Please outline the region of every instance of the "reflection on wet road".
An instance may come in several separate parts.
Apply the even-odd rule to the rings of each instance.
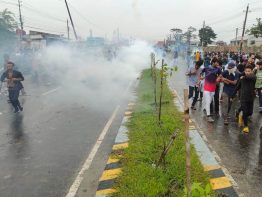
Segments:
[[[255,99],[254,113],[250,121],[250,133],[247,135],[242,133],[233,115],[234,110],[232,110],[230,125],[225,126],[222,118],[218,115],[213,116],[215,120],[214,124],[207,123],[206,118],[202,111],[200,102],[196,103],[197,110],[191,112],[191,116],[198,124],[199,128],[203,131],[212,147],[220,157],[222,165],[227,168],[232,176],[238,184],[240,193],[242,193],[249,197],[258,197],[262,196],[262,189],[261,185],[262,181],[262,140],[261,125],[262,115],[258,111],[258,100]],[[181,59],[178,72],[174,74],[170,83],[172,87],[176,89],[182,99],[183,94],[183,89],[187,88],[185,74],[187,67]]]
[[[10,127],[10,131],[12,135],[12,137],[14,141],[14,143],[21,143],[19,142],[23,141],[23,134],[24,130],[23,125],[23,114],[19,114],[14,116],[13,115],[13,120],[11,122]]]
[[[115,107],[120,103],[125,102],[125,98],[107,98],[101,99],[95,103],[87,102],[86,98],[77,95],[77,90],[73,95],[69,94],[62,87],[54,91],[54,87],[40,86],[25,83],[26,90],[29,95],[19,97],[24,106],[24,112],[17,114],[13,114],[11,106],[7,102],[7,97],[2,95],[0,98],[0,126],[0,197],[37,197],[41,196],[50,197],[58,197],[65,196],[74,180],[79,169],[82,165],[104,127]],[[114,143],[113,137],[121,122],[120,112],[117,116],[116,121],[108,133],[107,138],[103,141],[103,145],[110,146]],[[89,180],[94,182],[98,181],[100,171],[104,169],[103,159],[106,159],[106,153],[100,154],[97,160],[101,165],[96,165],[92,175],[89,176]],[[96,187],[90,188],[92,191],[86,191],[90,195],[96,191]],[[110,137],[111,142],[107,139]]]

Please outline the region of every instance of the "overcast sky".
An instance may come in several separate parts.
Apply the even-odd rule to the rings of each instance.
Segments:
[[[247,22],[247,27],[251,27],[255,23],[255,19],[262,16],[262,0],[68,0],[76,27],[77,32],[83,39],[88,36],[91,28],[95,35],[102,36],[112,37],[113,31],[119,28],[121,36],[128,37],[134,37],[144,39],[151,41],[163,40],[169,32],[171,28],[179,28],[186,30],[187,27],[192,26],[198,29],[203,25],[203,21],[206,20],[206,25],[210,25],[218,35],[217,40],[221,40],[228,41],[235,37],[235,30],[238,26],[240,30],[239,35],[241,34],[244,17],[244,11],[248,3],[250,3],[250,11]],[[23,0],[22,12],[24,20],[25,29],[28,30],[34,28],[40,31],[47,31],[57,33],[66,33],[66,20],[68,16],[65,5],[64,0]],[[0,10],[8,8],[14,12],[18,16],[17,0],[0,0]]]

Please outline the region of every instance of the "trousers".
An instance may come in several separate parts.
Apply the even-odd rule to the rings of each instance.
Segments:
[[[189,86],[189,99],[193,97],[192,107],[193,105],[194,107],[198,99],[199,93],[199,88],[195,86],[196,87]]]
[[[204,97],[204,106],[206,110],[207,116],[210,116],[210,107],[211,103],[213,100],[213,98],[215,94],[215,92],[204,91],[203,95]]]
[[[19,100],[18,101],[20,90],[12,89],[10,89],[8,90],[9,94],[9,98],[11,103],[15,110],[20,110],[18,109],[22,107],[21,106]]]
[[[241,105],[238,111],[239,112],[243,111],[241,112],[243,112],[243,116],[244,126],[248,126],[248,117],[251,116],[252,116],[253,112],[254,101],[244,101],[246,102],[241,102]]]

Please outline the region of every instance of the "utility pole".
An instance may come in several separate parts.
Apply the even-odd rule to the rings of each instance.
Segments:
[[[238,32],[238,28],[236,28],[236,33],[235,46],[238,46],[237,42]]]
[[[78,38],[75,28],[71,15],[68,5],[67,0],[65,0],[65,2],[70,19],[71,23],[71,24],[73,28],[74,34],[77,41],[78,39]]]
[[[243,42],[245,31],[247,18],[249,10],[249,5],[248,3],[247,7],[244,21],[242,34],[240,46],[240,53],[242,53]]]
[[[70,39],[70,33],[69,22],[67,18],[67,37],[69,41]]]
[[[23,31],[24,33],[23,28],[23,22],[21,8],[21,2],[22,1],[18,0],[19,14],[20,26],[19,35],[20,39],[19,46],[20,54],[22,50],[22,41]]]
[[[23,23],[21,9],[21,2],[22,1],[18,0],[19,14],[20,24],[22,26],[20,26],[23,33]],[[21,34],[20,33],[20,35],[21,35]]]
[[[205,21],[203,21],[203,29],[202,42],[201,44],[203,49],[204,46],[204,42],[205,34]]]
[[[120,40],[120,32],[118,27],[117,29],[117,37],[118,43]]]

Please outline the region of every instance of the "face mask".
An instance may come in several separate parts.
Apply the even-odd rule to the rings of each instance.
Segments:
[[[231,69],[228,69],[229,74],[231,74],[235,75],[236,69],[236,67],[235,67]]]

